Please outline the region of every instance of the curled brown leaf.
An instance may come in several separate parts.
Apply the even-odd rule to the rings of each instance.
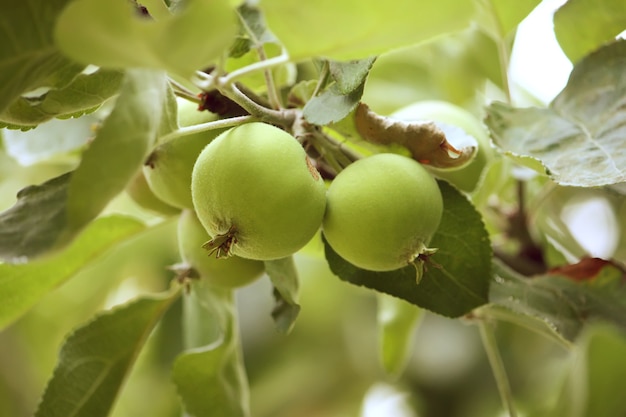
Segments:
[[[452,168],[459,167],[469,162],[477,148],[471,146],[458,149],[449,143],[443,131],[433,122],[423,121],[409,122],[378,115],[374,112],[364,103],[359,103],[355,113],[355,123],[356,129],[363,139],[371,143],[383,145],[397,144],[407,148],[414,159],[421,163],[439,168]]]

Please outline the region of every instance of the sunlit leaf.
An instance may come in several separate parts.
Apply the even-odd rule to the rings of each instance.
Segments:
[[[563,51],[571,61],[575,63],[605,43],[614,40],[626,27],[626,9],[622,0],[569,0],[554,13],[554,31],[557,39]]]
[[[296,319],[300,311],[300,306],[298,302],[299,286],[298,275],[294,261],[292,257],[289,257],[276,260],[265,261],[265,269],[274,287],[274,295],[276,300],[274,309],[272,313],[277,329],[283,333],[287,333],[293,328]]]
[[[154,21],[133,9],[132,2],[117,1],[111,2],[102,2],[98,0],[79,0],[70,3],[59,18],[55,31],[55,40],[62,51],[77,61],[109,68],[129,68],[138,67],[168,70],[183,77],[188,77],[195,71],[208,67],[224,54],[235,38],[237,28],[235,11],[226,0],[213,1],[207,0],[199,0],[186,2],[175,9],[170,17]]]
[[[123,384],[128,375],[137,356],[154,327],[167,309],[178,297],[179,291],[173,291],[168,293],[142,298],[128,304],[98,315],[94,320],[79,328],[69,336],[61,350],[56,368],[49,382],[35,416],[40,417],[72,416],[79,417],[104,417],[108,415]]]
[[[423,315],[423,311],[415,306],[403,300],[384,294],[378,294],[378,309],[379,341],[382,366],[385,371],[392,376],[398,376],[404,369],[406,365],[413,346],[412,342],[415,329],[420,319]]]
[[[325,244],[326,258],[333,273],[343,280],[403,299],[411,303],[447,317],[459,317],[486,303],[488,299],[489,283],[491,279],[491,246],[479,213],[460,192],[441,180],[439,184],[444,201],[444,211],[441,223],[429,246],[439,250],[425,263],[425,274],[417,285],[415,267],[409,266],[392,272],[378,272],[366,271],[358,268],[339,257],[328,244]]]
[[[80,165],[74,172],[68,188],[67,216],[70,229],[78,229],[95,217],[107,205],[109,201],[124,189],[144,160],[155,141],[163,118],[170,116],[165,109],[167,105],[169,89],[164,73],[141,70],[129,70],[122,86],[114,109],[98,131],[95,138],[83,156]]]
[[[434,3],[405,0],[393,0],[383,3],[373,0],[353,0],[345,1],[323,0],[312,2],[304,2],[292,0],[264,0],[260,6],[272,31],[286,47],[292,59],[298,61],[311,57],[323,57],[341,60],[358,59],[380,54],[389,50],[427,40],[442,34],[462,29],[468,25],[474,8],[471,2],[461,2],[453,0],[444,0]]]
[[[0,297],[3,301],[0,305],[0,328],[4,327],[36,304],[40,298],[61,284],[112,247],[144,230],[144,225],[130,217],[103,217],[95,221],[79,235],[77,239],[63,251],[25,264],[0,264]]]
[[[191,282],[191,290],[184,300],[184,330],[187,350],[176,359],[173,370],[173,379],[187,411],[196,417],[228,416],[237,417],[249,417],[248,383],[243,364],[237,324],[237,313],[232,290],[211,286],[204,280]]]
[[[513,155],[535,158],[545,166],[551,178],[562,185],[583,186],[599,186],[618,183],[626,181],[626,150],[623,139],[626,134],[626,108],[623,104],[626,96],[626,80],[623,76],[623,69],[626,62],[626,41],[619,41],[606,46],[582,60],[574,69],[566,87],[554,100],[547,109],[533,108],[514,108],[502,103],[494,103],[489,107],[486,122],[492,133],[493,140],[500,148]]]
[[[107,70],[100,70],[92,74],[79,74],[68,86],[50,91],[41,97],[34,98],[26,98],[22,97],[17,100],[0,115],[0,124],[7,123],[13,126],[34,126],[56,117],[61,118],[77,117],[85,113],[91,112],[107,99],[117,92],[123,77],[123,72]]]
[[[42,3],[37,0],[5,0],[0,15],[0,42],[3,46],[0,50],[0,114],[4,111],[9,105],[21,95],[41,87],[52,88],[62,88],[71,82],[83,69],[84,65],[79,65],[69,60],[53,46],[52,32],[57,17],[68,2],[67,0],[52,0]]]
[[[477,7],[477,19],[482,29],[496,40],[502,40],[512,33],[517,26],[540,2],[540,0],[523,0],[512,2],[505,0],[475,0]]]

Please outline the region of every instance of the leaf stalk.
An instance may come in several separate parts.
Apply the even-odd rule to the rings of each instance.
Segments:
[[[503,405],[508,411],[510,417],[517,417],[517,413],[515,409],[510,384],[497,344],[492,325],[485,318],[479,317],[478,324],[483,345],[485,349],[498,389]]]

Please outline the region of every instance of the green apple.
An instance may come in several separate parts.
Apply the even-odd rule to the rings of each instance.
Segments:
[[[199,273],[201,278],[206,279],[212,284],[228,288],[234,288],[244,286],[258,279],[264,273],[264,262],[234,256],[224,259],[218,259],[214,256],[210,256],[208,252],[202,247],[210,238],[206,231],[192,210],[184,210],[181,214],[178,224],[178,243],[181,256],[184,262],[195,269]]]
[[[191,173],[196,159],[204,147],[218,135],[225,130],[221,129],[182,136],[163,143],[156,147],[147,159],[143,167],[144,174],[149,185],[155,195],[169,205],[183,209],[193,209],[191,194]],[[185,126],[217,120],[217,116],[206,111],[200,112],[191,104],[187,101],[183,101],[179,106],[179,125]]]
[[[309,242],[320,228],[326,204],[324,181],[309,159],[300,143],[287,132],[265,123],[255,122],[233,128],[220,135],[204,149],[198,158],[193,169],[191,186],[194,207],[202,224],[213,238],[210,245],[221,256],[236,255],[250,259],[267,260],[282,258],[293,254]]]
[[[338,174],[329,187],[327,195],[327,208],[323,223],[323,235],[335,252],[347,261],[360,268],[373,271],[392,271],[412,264],[417,265],[423,257],[434,252],[427,245],[438,228],[443,212],[443,201],[437,182],[423,166],[411,158],[384,152],[354,162]]]
[[[477,151],[473,159],[468,163],[461,167],[453,169],[443,169],[427,167],[434,175],[448,181],[463,191],[470,192],[475,189],[481,178],[482,172],[487,164],[493,157],[493,149],[491,148],[489,136],[485,126],[473,114],[461,107],[445,101],[427,100],[414,103],[398,110],[390,115],[392,118],[405,121],[434,121],[444,132],[449,142],[454,146],[465,146],[470,145],[477,146]]]
[[[180,212],[180,209],[169,205],[154,195],[148,184],[143,173],[140,169],[127,186],[126,191],[133,201],[143,208],[160,215],[168,216],[176,214]]]

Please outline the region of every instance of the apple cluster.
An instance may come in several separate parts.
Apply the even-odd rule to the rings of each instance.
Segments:
[[[152,154],[143,170],[144,181],[159,199],[181,212],[178,227],[179,249],[184,262],[214,284],[233,288],[247,284],[262,275],[265,261],[287,257],[303,248],[321,229],[327,243],[344,259],[359,268],[372,271],[389,271],[417,264],[434,251],[427,246],[439,225],[443,211],[443,200],[436,180],[421,164],[408,157],[392,153],[380,153],[353,162],[336,175],[330,183],[326,183],[299,142],[292,135],[267,123],[251,122],[217,133],[199,134],[174,140],[159,147]]]
[[[372,271],[388,271],[404,267],[432,251],[427,245],[438,226],[443,212],[443,201],[436,181],[419,163],[407,157],[391,153],[374,155],[352,163],[334,178],[327,190],[324,181],[309,159],[301,145],[287,132],[265,123],[255,122],[236,127],[220,135],[203,149],[194,166],[191,181],[191,190],[194,208],[202,225],[212,238],[203,246],[218,258],[234,256],[250,260],[271,260],[288,256],[298,251],[313,238],[321,226],[326,240],[337,253],[355,266]]]

